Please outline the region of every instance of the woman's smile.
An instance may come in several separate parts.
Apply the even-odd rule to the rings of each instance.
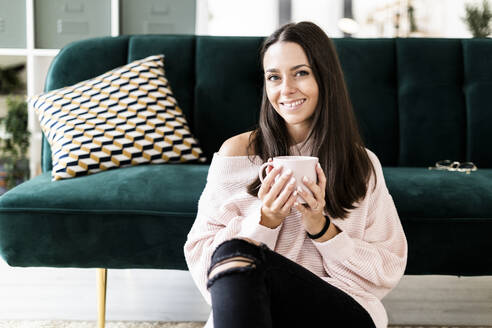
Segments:
[[[299,109],[305,102],[307,100],[304,98],[296,100],[286,100],[282,102],[280,102],[280,107],[281,109],[290,111]]]

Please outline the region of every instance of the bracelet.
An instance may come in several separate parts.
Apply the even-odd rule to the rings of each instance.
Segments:
[[[317,234],[313,235],[306,231],[308,237],[312,239],[317,239],[321,237],[325,234],[329,227],[331,222],[330,221],[329,217],[325,215],[325,224],[321,231]]]

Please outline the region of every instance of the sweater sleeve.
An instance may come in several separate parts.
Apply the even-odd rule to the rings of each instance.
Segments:
[[[184,246],[184,251],[187,264],[193,279],[207,302],[211,303],[210,295],[206,288],[207,282],[207,272],[210,265],[211,256],[218,245],[227,240],[234,238],[246,237],[265,244],[272,249],[274,248],[281,226],[271,229],[259,224],[260,218],[261,200],[246,193],[246,185],[251,181],[250,170],[238,167],[229,176],[224,170],[220,170],[220,165],[225,163],[219,163],[219,168],[212,162],[207,183],[199,200],[197,216]]]
[[[367,217],[359,219],[363,224],[359,233],[350,233],[344,231],[344,227],[355,222],[346,223],[342,220],[333,220],[334,223],[342,232],[330,240],[321,243],[313,242],[322,255],[325,269],[330,276],[352,287],[359,287],[381,299],[397,284],[403,275],[406,266],[407,254],[407,241],[394,203],[385,183],[381,165],[374,153],[368,152],[375,168],[377,179],[377,185],[373,192],[374,178],[369,185],[367,197],[368,204]]]

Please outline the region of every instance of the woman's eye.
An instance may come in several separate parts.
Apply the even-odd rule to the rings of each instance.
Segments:
[[[304,76],[309,75],[309,72],[305,71],[306,70],[303,70],[296,72],[296,76]]]
[[[276,75],[269,75],[271,76],[267,76],[267,80],[270,81],[275,81],[279,79],[280,78]]]

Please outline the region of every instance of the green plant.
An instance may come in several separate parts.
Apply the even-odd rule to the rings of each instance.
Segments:
[[[29,141],[30,133],[28,130],[28,114],[26,101],[20,97],[15,97],[9,96],[7,99],[7,107],[8,109],[6,117],[0,119],[0,125],[3,130],[3,134],[0,139],[0,152],[1,160],[3,164],[3,168],[6,174],[5,179],[5,183],[8,190],[13,187],[19,182],[29,179],[29,170],[27,157],[27,153],[29,146]]]
[[[492,18],[492,12],[489,7],[488,0],[483,0],[481,8],[479,5],[467,4],[465,5],[466,17],[463,19],[468,26],[468,28],[474,37],[479,38],[484,38],[490,35],[492,32],[491,22]]]
[[[11,67],[3,68],[0,67],[0,94],[9,94],[22,91],[24,90],[25,86],[18,76],[19,72],[23,70],[25,66],[24,64],[19,64],[21,65],[16,65]]]

